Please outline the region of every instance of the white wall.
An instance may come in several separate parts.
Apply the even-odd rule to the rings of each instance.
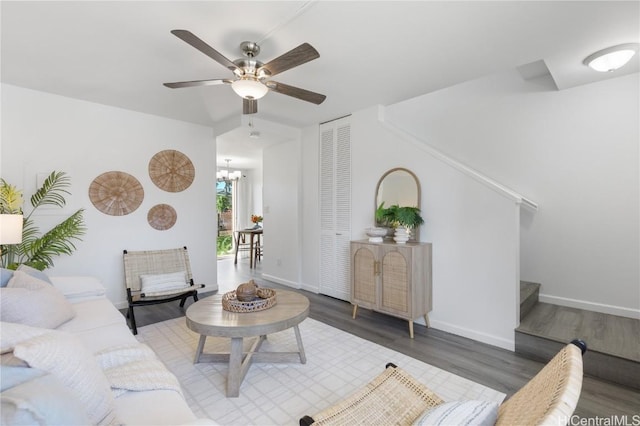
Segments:
[[[36,188],[36,174],[55,170],[67,172],[72,179],[71,196],[67,197],[68,205],[63,211],[42,209],[35,219],[43,232],[79,208],[85,208],[85,219],[88,230],[73,256],[56,257],[54,269],[46,271],[52,275],[92,275],[98,277],[107,288],[108,298],[120,306],[126,300],[123,280],[122,249],[134,250],[172,248],[186,245],[189,249],[194,279],[207,285],[206,291],[217,289],[216,277],[215,142],[211,128],[180,122],[2,84],[2,128],[0,174],[5,180],[23,190],[25,195],[25,211],[31,207],[28,199]],[[131,174],[139,180],[145,192],[144,200],[137,210],[126,216],[110,216],[102,213],[93,206],[88,195],[88,188],[94,178],[104,172],[117,170]],[[148,162],[154,154],[165,149],[175,149],[187,155],[193,163],[196,173],[194,181],[187,190],[177,193],[166,192],[155,186],[148,176]],[[147,222],[147,211],[157,203],[168,203],[176,209],[178,218],[174,227],[165,231],[154,230]]]
[[[319,291],[320,261],[320,216],[319,193],[319,125],[303,128],[301,135],[301,205],[302,219],[301,224],[302,228],[301,243],[301,288],[317,293]]]
[[[493,75],[388,107],[387,115],[406,130],[440,150],[533,199],[541,207],[535,215],[524,210],[522,216],[521,279],[542,283],[540,300],[633,317],[640,317],[639,139],[639,73],[561,91],[549,90],[545,81],[524,81],[516,71]]]
[[[236,201],[238,207],[232,212],[236,217],[237,229],[243,229],[251,227],[255,225],[251,220],[251,214],[262,215],[262,166],[252,169],[245,169],[241,170],[243,178],[235,183],[238,187],[239,199]]]
[[[513,350],[514,329],[517,325],[518,305],[517,297],[518,279],[518,217],[519,207],[514,200],[502,195],[426,153],[421,147],[388,131],[378,119],[378,107],[352,114],[352,211],[353,217],[352,226],[354,239],[366,238],[364,229],[374,224],[375,189],[380,177],[390,168],[403,167],[413,171],[418,178],[421,188],[421,209],[425,223],[420,229],[420,240],[433,243],[433,311],[429,316],[433,327]]]
[[[517,324],[518,306],[518,263],[519,207],[513,199],[504,196],[429,155],[420,145],[404,139],[388,131],[379,120],[379,107],[374,107],[351,114],[352,169],[352,239],[366,239],[364,229],[374,224],[375,189],[380,177],[388,170],[397,167],[404,167],[415,172],[421,184],[421,204],[425,225],[421,226],[420,240],[433,243],[433,310],[429,317],[433,327],[509,349],[513,349],[514,329]],[[309,128],[303,133],[304,233],[303,246],[304,258],[302,274],[305,288],[317,292],[317,254],[319,221],[317,213],[318,185],[318,136],[316,128]]]
[[[301,242],[301,211],[300,196],[301,188],[300,139],[295,139],[267,147],[263,152],[263,177],[264,181],[263,192],[264,241],[265,255],[262,261],[263,278],[296,288],[300,288]]]

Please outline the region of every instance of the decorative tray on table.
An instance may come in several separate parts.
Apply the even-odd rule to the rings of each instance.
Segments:
[[[223,309],[227,311],[241,313],[254,312],[268,309],[272,307],[276,304],[276,292],[274,289],[266,288],[257,288],[256,293],[252,300],[246,301],[238,300],[237,294],[236,290],[225,293],[222,298],[222,303]]]

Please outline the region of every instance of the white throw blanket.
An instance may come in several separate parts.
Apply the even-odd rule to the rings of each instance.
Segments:
[[[140,343],[115,347],[96,354],[96,358],[110,383],[115,398],[129,391],[166,390],[174,390],[182,395],[182,390],[177,379],[164,365],[147,345]]]

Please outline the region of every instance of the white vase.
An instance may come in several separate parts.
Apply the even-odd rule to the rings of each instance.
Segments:
[[[398,244],[405,244],[408,240],[410,236],[410,231],[407,229],[403,227],[399,227],[395,229],[394,237],[394,241]]]

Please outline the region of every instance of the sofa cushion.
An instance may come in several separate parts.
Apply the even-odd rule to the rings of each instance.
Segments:
[[[16,344],[13,352],[15,356],[27,362],[30,367],[44,370],[59,379],[78,398],[85,410],[86,415],[93,424],[110,424],[116,419],[113,411],[114,402],[109,383],[95,359],[76,337],[68,333],[57,331],[50,332]]]
[[[89,421],[79,400],[59,379],[40,370],[27,368],[0,366],[0,381],[2,385],[0,418],[3,425],[35,424],[46,425],[72,425],[89,424]]]
[[[57,329],[62,331],[66,331],[75,333],[90,330],[94,330],[107,325],[114,324],[126,324],[126,319],[115,307],[108,299],[104,298],[93,300],[88,300],[81,303],[72,304],[76,317],[70,321],[60,325]]]
[[[73,318],[75,314],[73,307],[64,297],[61,292],[51,285],[20,270],[16,270],[6,287],[0,289],[0,315],[1,321],[18,323],[37,327],[54,328]]]
[[[53,285],[62,292],[66,299],[73,303],[100,298],[105,295],[105,289],[101,282],[97,278],[89,276],[51,276],[50,279]]]

